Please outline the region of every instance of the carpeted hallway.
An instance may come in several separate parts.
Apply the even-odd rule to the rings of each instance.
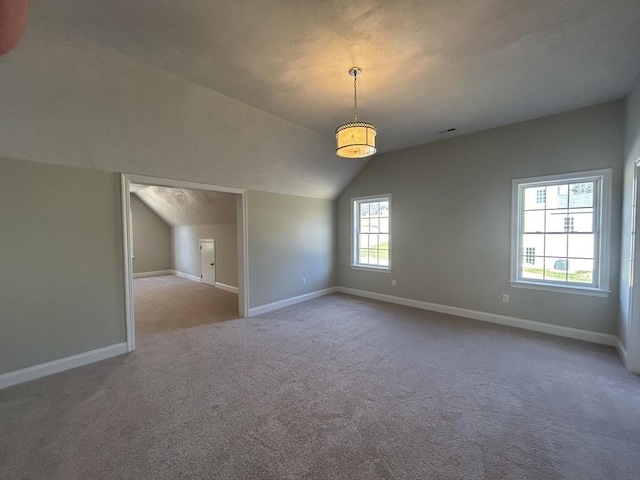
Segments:
[[[172,330],[205,324],[230,320],[238,317],[238,295],[217,288],[206,284],[196,282],[172,275],[165,275],[135,279],[133,284],[136,334],[142,334]]]
[[[257,317],[139,336],[137,352],[0,391],[0,478],[5,479],[428,479],[577,479],[637,479],[640,468],[640,380],[625,370],[612,348],[336,294]]]

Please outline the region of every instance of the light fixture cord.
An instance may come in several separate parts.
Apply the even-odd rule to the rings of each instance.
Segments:
[[[354,122],[357,122],[357,75],[354,75]]]

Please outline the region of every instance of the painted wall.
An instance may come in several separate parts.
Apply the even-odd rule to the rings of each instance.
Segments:
[[[334,259],[335,247],[335,201],[325,200],[254,191],[248,191],[249,272],[250,292],[249,300],[251,308],[334,286],[336,280]],[[304,277],[307,284],[301,283]]]
[[[0,374],[125,341],[124,292],[120,181],[118,174],[101,171],[44,164],[0,157]]]
[[[640,76],[636,82],[634,87],[625,102],[625,127],[624,150],[624,165],[622,225],[621,265],[620,282],[620,313],[619,336],[625,348],[627,344],[627,332],[630,320],[629,302],[631,291],[630,269],[631,265],[631,233],[633,196],[634,164],[640,157]]]
[[[208,225],[178,226],[172,228],[173,248],[173,269],[177,271],[200,277],[201,272],[199,244],[199,239],[215,239],[216,273],[216,282],[238,287],[237,234],[236,223],[224,225]]]
[[[623,154],[624,105],[621,100],[385,154],[374,157],[338,199],[338,282],[342,286],[446,305],[612,334],[617,332]],[[511,288],[508,283],[510,269],[511,179],[613,167],[613,186],[610,264],[612,295],[602,298]],[[392,193],[392,274],[350,269],[350,199],[355,196]],[[502,293],[510,294],[510,303],[502,303]],[[391,287],[391,279],[397,279],[397,287]]]
[[[133,272],[137,273],[172,269],[172,242],[171,227],[166,223],[134,194],[131,194],[131,202],[133,237]]]
[[[23,159],[219,185],[323,198],[335,198],[363,165],[364,161],[345,162],[334,154],[335,140],[331,132],[321,135],[172,74],[91,42],[50,28],[38,29],[34,23],[27,30],[18,48],[3,57],[0,91],[12,94],[0,96],[0,155]]]

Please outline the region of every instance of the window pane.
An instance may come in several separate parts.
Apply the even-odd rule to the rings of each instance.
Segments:
[[[522,242],[523,254],[527,253],[528,248],[528,255],[539,256],[544,255],[544,234],[524,234],[522,237]]]
[[[560,282],[566,282],[567,276],[567,272],[569,267],[569,263],[566,257],[562,258],[556,257],[546,257],[544,263],[545,267],[544,272],[544,279],[549,281]]]
[[[593,278],[594,264],[593,260],[575,259],[569,257],[569,268],[568,281],[576,283],[593,284]]]
[[[360,240],[359,248],[368,248],[369,246],[369,235],[367,234],[360,234],[359,238],[360,236],[359,242]]]
[[[369,225],[369,221],[368,219],[366,220],[361,220],[360,225],[360,232],[363,233],[369,233],[370,230]]]
[[[380,218],[379,223],[379,229],[380,233],[389,233],[389,219],[387,218]]]
[[[360,216],[363,217],[368,217],[369,215],[369,204],[367,203],[361,203],[360,206]]]
[[[389,202],[387,201],[383,201],[385,202],[380,202],[380,207],[379,213],[381,217],[388,217],[389,215]]]
[[[544,254],[545,256],[562,257],[567,257],[567,249],[568,235],[564,234],[554,234],[552,235],[545,235],[545,247]]]
[[[565,232],[565,219],[569,217],[569,216],[566,212],[561,210],[559,211],[552,210],[546,212],[546,221],[545,225],[546,229],[546,232],[557,232],[561,233]]]
[[[573,208],[580,207],[593,207],[593,192],[594,182],[587,182],[585,183],[574,183],[569,185],[569,207]]]
[[[389,235],[385,234],[381,234],[380,236],[379,234],[379,239],[378,248],[383,249],[388,249],[389,247]]]
[[[373,202],[369,204],[370,206],[369,210],[371,218],[372,217],[378,216],[379,212],[379,203],[377,202]]]
[[[521,260],[521,278],[525,279],[534,280],[543,280],[543,257],[532,257],[523,256]]]
[[[389,254],[388,250],[379,250],[378,252],[379,264],[381,265],[388,266],[389,264],[389,259],[388,261]]]
[[[547,208],[566,208],[568,205],[568,196],[569,192],[568,185],[556,185],[547,187]]]
[[[378,235],[376,234],[370,234],[369,237],[369,248],[376,247],[378,246]]]
[[[371,264],[378,264],[378,251],[374,249],[369,249],[369,258],[368,263]]]
[[[593,221],[594,217],[593,213],[593,209],[580,209],[578,210],[570,210],[570,215],[574,218],[573,227],[573,232],[593,232]]]
[[[524,211],[524,232],[544,232],[544,211]]]
[[[379,221],[381,221],[377,218],[370,218],[369,223],[369,232],[372,233],[378,233],[379,229]]]
[[[595,234],[574,234],[569,236],[569,244],[568,257],[593,259],[595,254],[594,248]]]
[[[529,188],[525,188],[523,193],[524,201],[524,210],[544,209],[546,202],[546,187],[533,187]]]
[[[362,263],[364,264],[368,263],[368,249],[363,249],[359,250],[359,256],[358,263]]]

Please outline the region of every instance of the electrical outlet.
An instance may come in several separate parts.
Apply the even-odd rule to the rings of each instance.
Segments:
[[[394,287],[396,286],[396,280],[394,279],[392,279],[392,282],[391,282]]]
[[[503,303],[509,303],[509,295],[507,294],[503,294],[502,299]]]
[[[302,280],[302,285],[306,285],[306,278],[303,277]]]

